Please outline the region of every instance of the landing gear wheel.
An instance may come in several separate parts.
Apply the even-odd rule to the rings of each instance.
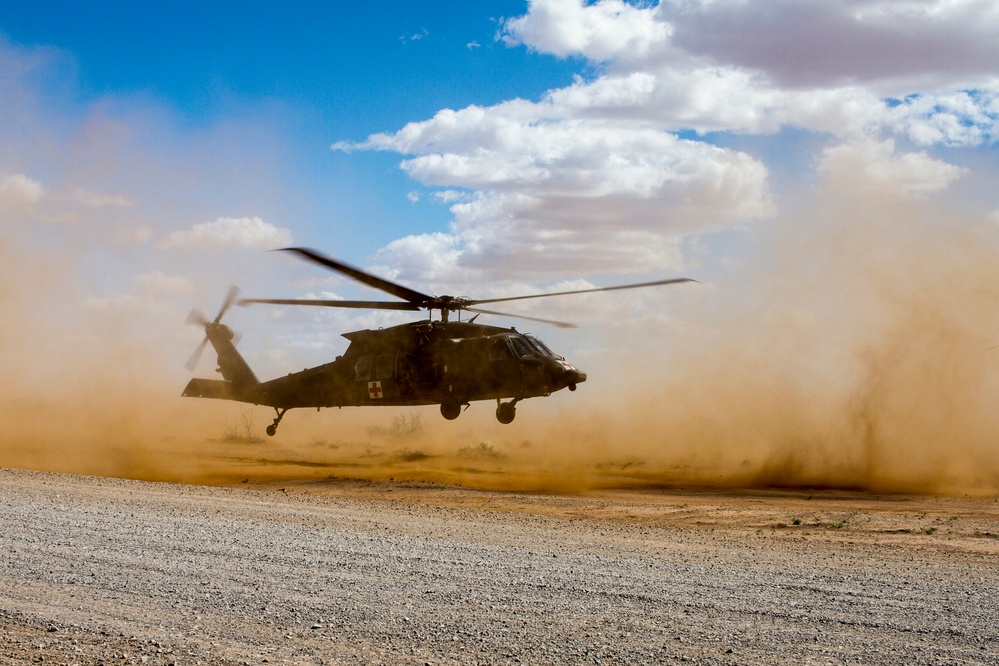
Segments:
[[[267,427],[266,430],[267,435],[272,437],[276,434],[277,428],[284,415],[288,408],[283,409],[279,409],[275,407],[275,411],[277,415],[272,424]]]
[[[456,401],[452,400],[448,400],[441,403],[440,407],[440,411],[443,417],[448,420],[454,420],[461,414],[461,405]]]
[[[508,403],[498,403],[496,411],[496,417],[499,422],[503,424],[508,424],[512,422],[516,415],[515,400]]]

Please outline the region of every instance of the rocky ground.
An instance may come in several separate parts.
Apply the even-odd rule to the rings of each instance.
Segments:
[[[679,663],[728,664],[999,664],[999,502],[995,499],[872,496],[826,492],[728,492],[667,489],[560,496],[488,492],[417,483],[373,483],[337,480],[202,487],[0,469],[0,663],[9,664],[616,664]]]

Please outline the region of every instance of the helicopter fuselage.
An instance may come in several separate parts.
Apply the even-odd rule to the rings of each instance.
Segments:
[[[209,331],[207,335],[218,353],[221,380],[192,379],[185,390],[184,396],[228,399],[274,407],[278,412],[275,426],[286,409],[312,407],[441,405],[441,412],[447,419],[457,418],[462,406],[478,400],[498,400],[497,417],[504,424],[513,420],[516,401],[546,395],[565,388],[572,390],[587,377],[538,339],[511,329],[471,323],[420,321],[384,329],[355,331],[343,335],[351,342],[345,352],[333,362],[258,383],[231,342],[231,332],[222,324],[219,331]]]

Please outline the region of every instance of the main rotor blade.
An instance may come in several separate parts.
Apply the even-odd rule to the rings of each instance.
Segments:
[[[689,278],[675,278],[665,280],[607,287],[568,291],[491,299],[473,300],[468,301],[469,305],[476,305],[486,303],[491,303],[530,299],[557,296],[618,290],[648,287],[673,284],[687,282],[698,282]]]
[[[470,312],[517,318],[539,322],[554,325],[561,328],[576,328],[577,325],[570,323],[534,317],[524,315],[499,312],[471,307],[467,307],[462,310]]]
[[[288,305],[299,305],[328,307],[393,310],[417,311],[422,308],[415,303],[380,301],[357,301],[335,300],[301,299],[242,299],[238,302],[240,305],[259,304]]]
[[[362,283],[413,303],[423,303],[432,301],[433,297],[421,293],[409,288],[370,274],[362,270],[321,254],[313,249],[293,247],[295,248],[282,248],[282,251],[293,252],[308,260],[330,269],[344,274]]]

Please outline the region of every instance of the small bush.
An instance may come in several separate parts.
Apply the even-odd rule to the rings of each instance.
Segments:
[[[423,460],[429,457],[425,452],[407,449],[403,449],[398,455],[399,459],[405,462],[413,462]]]
[[[393,418],[391,424],[388,428],[379,425],[368,427],[368,433],[373,436],[388,435],[399,437],[415,436],[422,433],[424,429],[422,422],[422,418],[417,412],[404,415],[398,415]]]
[[[227,442],[250,443],[258,443],[264,440],[253,433],[253,428],[255,421],[255,416],[250,408],[242,408],[240,412],[239,418],[231,421],[227,418],[223,428],[223,441]]]
[[[469,457],[475,457],[498,458],[503,457],[502,453],[496,450],[492,443],[487,441],[483,441],[476,445],[468,445],[461,447],[458,451],[458,456]]]

